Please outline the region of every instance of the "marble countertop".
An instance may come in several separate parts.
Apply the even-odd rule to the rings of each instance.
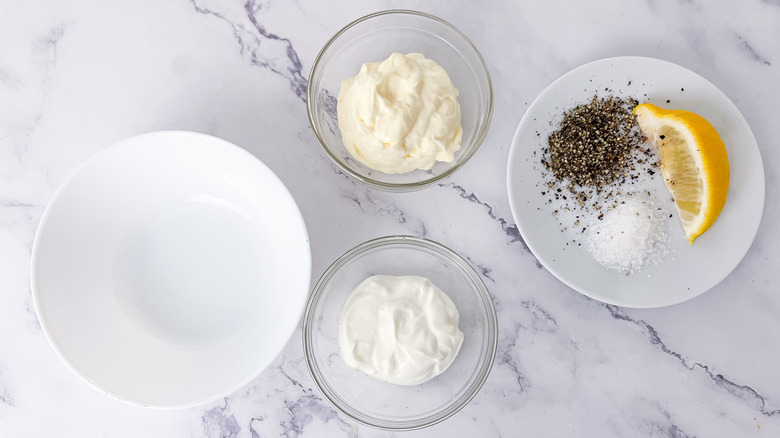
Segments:
[[[480,2],[257,0],[92,1],[80,0],[25,2],[1,0],[0,11],[0,437],[74,436],[247,437],[387,436],[392,434],[359,425],[339,414],[317,391],[304,363],[299,329],[273,365],[248,385],[216,403],[183,410],[144,409],[113,400],[84,384],[56,355],[42,333],[32,305],[29,276],[30,251],[37,225],[55,190],[81,162],[117,140],[144,132],[174,129],[208,133],[238,144],[262,160],[284,181],[298,203],[309,229],[313,259],[313,281],[344,251],[368,239],[391,234],[413,234],[446,243],[480,269],[498,310],[500,337],[494,369],[482,390],[467,407],[446,421],[408,436],[507,436],[694,437],[780,436],[780,241],[778,197],[780,70],[780,3],[776,0],[719,1],[502,1]],[[512,135],[529,104],[555,78],[577,66],[601,58],[623,55],[651,56],[676,63],[703,75],[730,97],[751,125],[761,151],[766,175],[766,202],[761,227],[745,259],[722,283],[696,299],[667,308],[639,310],[614,307],[586,298],[558,281],[524,247],[508,206],[505,172]],[[484,145],[465,167],[444,182],[416,193],[394,194],[368,189],[340,173],[318,144],[308,123],[305,100],[308,72],[321,45],[341,27],[355,18],[386,8],[412,8],[438,15],[461,29],[481,51],[491,71],[495,93],[494,119]]]

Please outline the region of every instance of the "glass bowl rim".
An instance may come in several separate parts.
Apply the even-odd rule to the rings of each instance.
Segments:
[[[494,102],[494,94],[491,76],[486,63],[481,53],[467,36],[452,24],[436,16],[424,12],[408,9],[390,9],[372,13],[359,18],[346,25],[330,38],[318,53],[312,66],[307,83],[307,112],[311,127],[319,143],[339,169],[351,177],[373,187],[388,191],[403,192],[418,190],[430,185],[447,177],[463,166],[481,146],[488,133],[491,124]],[[478,60],[486,79],[488,94],[488,107],[484,119],[483,128],[478,131],[473,143],[474,147],[459,157],[458,162],[440,174],[420,181],[408,183],[388,183],[359,174],[344,164],[329,148],[326,141],[320,133],[315,122],[313,103],[314,99],[312,87],[312,79],[321,66],[323,56],[337,39],[350,29],[365,21],[385,15],[397,15],[417,16],[435,21],[449,28],[462,38],[468,47],[472,49]]]
[[[451,417],[468,405],[483,387],[491,372],[496,358],[498,342],[498,318],[491,295],[477,271],[461,256],[451,249],[433,240],[406,235],[392,235],[372,239],[355,246],[336,259],[324,272],[316,283],[305,308],[302,326],[302,336],[304,355],[309,373],[320,392],[337,410],[354,421],[367,426],[388,431],[406,431],[417,430],[437,424]],[[478,376],[466,393],[455,401],[459,401],[458,405],[449,405],[440,413],[416,421],[412,420],[396,427],[371,423],[353,414],[349,405],[345,408],[337,402],[318,376],[321,372],[311,351],[312,312],[323,295],[323,285],[348,262],[369,250],[399,243],[410,244],[432,250],[449,258],[475,280],[476,290],[482,300],[487,315],[489,336],[493,339],[487,349],[487,354]]]

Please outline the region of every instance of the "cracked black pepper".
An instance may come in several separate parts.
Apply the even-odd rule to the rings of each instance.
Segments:
[[[548,137],[548,145],[543,151],[542,163],[552,174],[558,184],[563,183],[577,198],[581,206],[594,191],[599,192],[605,187],[615,182],[623,183],[629,176],[630,172],[635,170],[634,161],[641,164],[643,160],[634,158],[634,153],[647,153],[643,146],[645,139],[631,110],[639,103],[635,99],[610,96],[600,98],[596,95],[589,103],[579,105],[564,112],[559,127]]]

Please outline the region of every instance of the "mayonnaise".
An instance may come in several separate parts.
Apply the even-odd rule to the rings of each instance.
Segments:
[[[437,161],[452,162],[462,143],[461,111],[457,98],[459,93],[445,70],[435,62],[418,53],[403,54],[395,53],[384,61],[363,64],[358,75],[343,81],[338,96],[338,122],[344,144],[353,158],[371,168],[389,174],[404,173],[419,169],[428,171]]]
[[[357,369],[375,378],[399,385],[414,385],[422,383],[444,372],[452,363],[462,344],[463,334],[458,327],[459,314],[452,300],[427,278],[416,276],[399,276],[375,275],[361,282],[345,301],[339,324],[339,344],[342,356],[347,365]]]

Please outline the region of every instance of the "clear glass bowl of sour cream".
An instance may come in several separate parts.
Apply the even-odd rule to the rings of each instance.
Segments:
[[[307,93],[308,113],[315,135],[327,153],[344,173],[373,187],[390,191],[412,191],[428,186],[450,175],[468,161],[480,146],[488,131],[493,110],[493,90],[487,66],[477,49],[463,33],[445,21],[428,14],[406,10],[389,10],[368,15],[349,24],[333,36],[324,46],[315,60],[309,79]],[[360,163],[351,156],[343,144],[337,116],[337,99],[342,81],[356,75],[364,63],[385,61],[393,53],[420,53],[443,67],[459,92],[458,100],[461,112],[462,143],[452,162],[438,162],[430,170],[415,170],[407,173],[389,174],[374,170]]]
[[[463,258],[441,244],[429,240],[406,236],[391,236],[368,241],[346,252],[327,269],[316,285],[309,299],[303,322],[303,344],[307,364],[315,382],[326,398],[340,411],[357,422],[386,430],[413,430],[433,425],[455,414],[475,396],[485,382],[492,367],[497,348],[497,319],[490,295],[479,275]],[[458,325],[464,336],[458,355],[443,373],[419,385],[403,386],[381,381],[347,365],[341,356],[339,345],[339,326],[342,309],[348,297],[361,282],[372,275],[417,276],[428,278],[450,298],[458,310],[460,316]]]

